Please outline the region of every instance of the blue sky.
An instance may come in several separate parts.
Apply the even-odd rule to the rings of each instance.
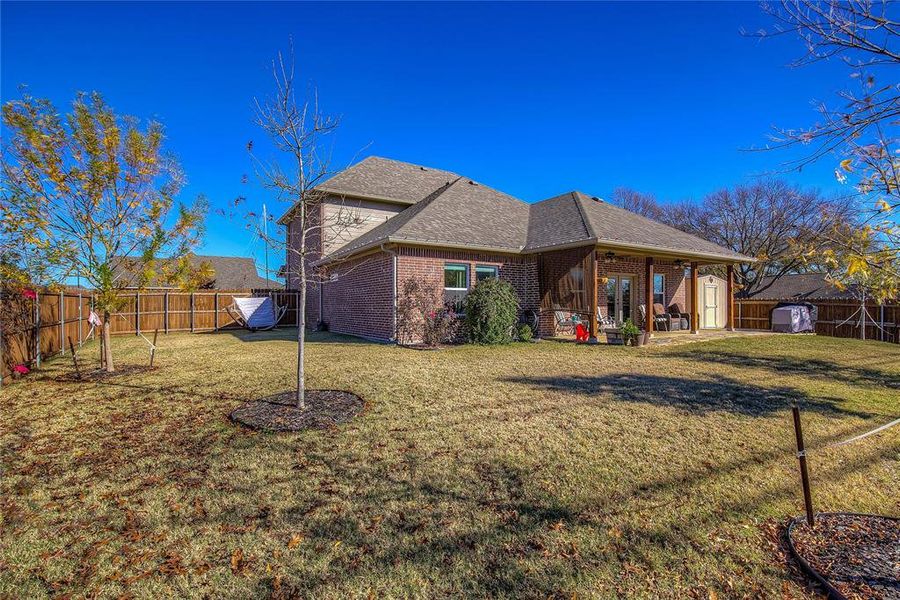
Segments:
[[[773,126],[802,127],[814,122],[813,100],[827,100],[850,79],[835,61],[792,70],[786,65],[803,51],[799,40],[786,36],[761,42],[739,34],[771,25],[756,3],[479,4],[105,3],[1,3],[2,63],[0,94],[4,102],[17,96],[19,83],[65,110],[77,90],[100,91],[117,111],[164,122],[170,149],[179,156],[190,181],[185,198],[204,192],[216,208],[243,194],[255,208],[267,198],[256,183],[241,185],[241,175],[252,172],[245,145],[252,139],[265,157],[263,137],[252,123],[252,99],[271,91],[270,60],[293,37],[303,80],[317,85],[323,109],[344,119],[334,141],[335,165],[346,165],[358,157],[374,154],[456,171],[531,202],[572,189],[607,198],[616,186],[629,186],[667,200],[698,199],[711,191],[778,170],[792,156],[785,152],[748,153],[742,149],[765,144]],[[211,215],[203,251],[211,254],[261,255],[242,222]],[[832,164],[823,163],[785,177],[804,185],[836,190]],[[281,213],[286,207],[269,199],[269,211]]]

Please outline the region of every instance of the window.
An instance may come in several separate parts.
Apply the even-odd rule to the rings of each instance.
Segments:
[[[469,269],[468,265],[462,264],[445,264],[444,269],[444,302],[447,307],[451,308],[459,314],[462,310],[462,303],[468,291],[469,273]]]
[[[498,267],[494,266],[486,265],[477,265],[475,268],[475,272],[476,284],[481,281],[485,279],[498,277]]]
[[[654,274],[653,285],[653,300],[654,304],[661,304],[665,309],[665,276],[662,274]]]
[[[446,264],[444,268],[444,286],[445,290],[458,291],[464,291],[468,289],[468,266],[463,264]]]

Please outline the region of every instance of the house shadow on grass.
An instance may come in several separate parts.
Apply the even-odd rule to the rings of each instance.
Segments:
[[[824,414],[847,415],[865,418],[871,414],[846,409],[839,406],[841,399],[830,397],[813,397],[802,391],[787,387],[766,388],[720,376],[715,379],[699,379],[627,373],[597,376],[524,376],[505,378],[506,382],[519,384],[548,391],[593,397],[603,395],[619,401],[638,402],[674,408],[693,413],[726,412],[756,417],[768,416],[787,409],[795,401],[804,409]]]
[[[251,331],[243,328],[237,329],[223,329],[216,333],[226,333],[243,342],[265,342],[278,341],[297,342],[297,327],[285,327],[262,331]],[[306,336],[306,342],[311,343],[350,344],[373,344],[378,343],[356,337],[322,331],[309,331]]]
[[[803,359],[790,357],[768,356],[753,356],[718,350],[699,351],[685,349],[673,355],[676,357],[702,363],[714,363],[743,368],[768,370],[781,376],[797,375],[812,378],[824,378],[851,384],[882,386],[893,389],[900,389],[900,373],[883,371],[871,366],[860,367],[818,359]],[[900,360],[896,357],[892,359],[888,356],[885,361],[889,363]]]

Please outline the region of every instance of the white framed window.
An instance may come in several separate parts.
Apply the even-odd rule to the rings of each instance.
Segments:
[[[475,270],[475,274],[476,284],[480,282],[485,279],[498,277],[499,270],[497,266],[485,265],[476,265]]]
[[[653,300],[654,304],[661,304],[665,309],[665,292],[666,288],[665,281],[665,275],[661,274],[654,274],[653,283]]]
[[[444,289],[448,291],[467,291],[469,279],[469,267],[465,264],[447,263],[444,267]]]

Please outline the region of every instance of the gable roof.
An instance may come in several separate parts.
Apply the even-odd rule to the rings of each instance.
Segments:
[[[399,213],[326,256],[321,262],[347,257],[385,243],[403,243],[515,253],[540,251],[559,247],[594,244],[627,250],[649,252],[717,261],[750,262],[754,260],[713,243],[576,191],[531,204],[448,171],[373,156],[365,159],[321,184],[317,189],[338,195],[411,205]],[[292,214],[293,208],[279,219],[282,224]]]
[[[212,280],[202,287],[209,289],[246,289],[279,288],[283,287],[282,283],[259,276],[253,259],[244,257],[201,255],[191,254],[191,265],[198,266],[204,262],[208,263],[214,272]],[[127,257],[114,257],[111,262],[114,270],[114,276],[129,279],[129,287],[136,285],[137,274],[135,269],[131,268],[135,262]],[[175,286],[155,279],[145,287],[154,288],[171,288]]]
[[[526,245],[530,206],[518,199],[473,181],[457,177],[422,200],[335,251],[328,258],[341,258],[384,243],[402,243],[423,244],[517,253]]]
[[[337,195],[368,199],[407,205],[415,204],[449,182],[459,178],[457,174],[447,171],[375,156],[370,156],[335,175],[319,185],[316,189]],[[296,203],[279,218],[279,223],[283,223],[296,207]]]
[[[853,289],[849,288],[841,290],[826,280],[825,273],[784,274],[773,282],[771,277],[762,278],[760,282],[760,288],[772,283],[770,287],[752,296],[753,300],[814,300],[837,299],[855,299]]]
[[[752,261],[752,259],[701,238],[577,191],[573,191],[537,203],[532,206],[532,222],[529,228],[529,242],[525,249],[531,251],[585,241],[593,241],[600,245],[676,254],[688,253],[695,256],[740,261]]]

